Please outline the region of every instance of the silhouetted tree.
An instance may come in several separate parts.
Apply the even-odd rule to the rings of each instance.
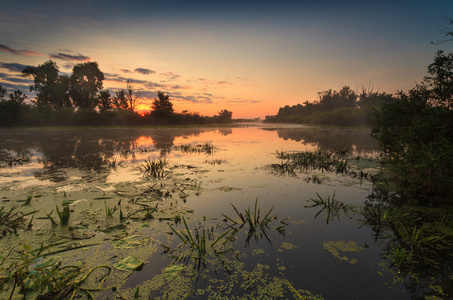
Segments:
[[[19,90],[17,90],[12,93],[10,93],[10,98],[11,100],[22,104],[25,100],[27,97],[24,93]]]
[[[136,90],[134,94],[133,87],[133,86],[130,80],[128,78],[127,82],[127,86],[126,93],[125,95],[129,105],[129,109],[132,111],[134,111],[136,107],[137,101],[141,94],[140,92]]]
[[[104,73],[99,69],[97,62],[86,62],[78,64],[73,67],[73,72],[71,76],[71,83],[69,91],[75,106],[81,109],[94,110],[98,104],[98,98],[97,94],[99,90],[103,88]]]
[[[5,96],[7,92],[5,88],[4,87],[0,85],[0,101],[3,101],[4,100],[4,96]]]
[[[225,109],[222,109],[218,114],[219,120],[222,122],[231,122],[232,120],[232,114],[234,113]]]
[[[113,97],[113,108],[115,108],[117,110],[124,110],[128,109],[128,102],[126,98],[126,92],[122,89],[117,91],[116,90],[116,95],[117,96]]]
[[[169,95],[163,92],[159,91],[158,90],[157,97],[159,98],[155,98],[152,104],[152,115],[159,118],[167,118],[172,116],[174,111],[173,109],[173,105],[170,101],[169,99]]]
[[[51,60],[50,60],[37,67],[27,66],[29,67],[24,68],[22,72],[23,76],[28,77],[32,76],[34,80],[34,85],[30,86],[30,91],[37,91],[37,106],[49,105],[55,109],[59,109],[72,106],[70,100],[68,92],[70,82],[68,77],[63,75],[59,75],[59,70],[57,64]]]
[[[98,101],[98,106],[100,111],[107,111],[112,110],[113,106],[112,99],[110,93],[110,91],[106,90],[104,90],[99,92]]]

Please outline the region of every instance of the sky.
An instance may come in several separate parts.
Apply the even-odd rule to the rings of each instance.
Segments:
[[[370,1],[298,0],[232,0],[226,1],[132,0],[102,1],[28,0],[0,0],[0,84],[10,92],[17,89],[29,93],[30,80],[19,75],[25,66],[37,66],[50,59],[57,63],[61,73],[70,74],[74,65],[88,61],[96,61],[106,77],[103,88],[113,94],[117,89],[126,88],[126,80],[131,80],[134,88],[140,92],[138,110],[147,111],[158,90],[168,93],[176,112],[189,111],[212,117],[223,109],[233,111],[233,118],[263,118],[267,115],[275,115],[280,107],[317,100],[318,92],[330,89],[339,91],[345,84],[358,91],[362,86],[371,87],[376,91],[391,93],[407,91],[422,81],[430,64],[438,50],[452,51],[453,42],[434,44],[430,43],[447,39],[443,31],[449,27],[449,18],[453,18],[453,0]]]

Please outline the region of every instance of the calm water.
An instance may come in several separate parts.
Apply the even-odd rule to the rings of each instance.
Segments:
[[[104,205],[114,206],[120,199],[125,210],[138,202],[145,189],[160,187],[168,192],[167,197],[159,203],[155,218],[141,227],[134,225],[143,221],[131,219],[129,233],[152,239],[147,244],[120,250],[120,255],[133,254],[147,262],[142,270],[130,276],[124,286],[124,291],[142,284],[141,292],[151,285],[151,280],[176,260],[175,256],[187,256],[177,248],[180,241],[170,230],[167,223],[173,224],[176,230],[183,230],[185,225],[169,221],[172,213],[184,216],[190,228],[199,227],[211,228],[219,237],[227,225],[225,215],[233,219],[238,217],[232,205],[243,214],[248,207],[253,209],[256,200],[263,216],[273,207],[271,215],[276,217],[270,224],[265,235],[248,237],[245,225],[229,244],[233,250],[220,258],[212,257],[200,266],[192,259],[179,260],[176,264],[200,267],[199,276],[195,279],[187,274],[180,284],[193,287],[189,298],[206,299],[214,295],[215,286],[228,282],[226,298],[237,296],[263,298],[272,297],[262,291],[281,282],[288,282],[298,291],[307,290],[326,299],[411,299],[403,284],[393,284],[393,275],[383,269],[385,240],[375,241],[373,231],[362,223],[360,212],[372,188],[371,182],[352,176],[319,171],[303,172],[293,176],[279,174],[270,165],[282,162],[276,156],[276,151],[334,150],[340,147],[352,149],[352,160],[357,163],[356,170],[373,171],[369,162],[377,156],[377,146],[366,129],[332,129],[298,126],[255,125],[235,128],[46,130],[0,130],[0,154],[4,159],[17,157],[30,158],[27,162],[10,166],[4,163],[0,169],[0,187],[4,206],[13,205],[28,195],[34,195],[33,208],[48,212],[65,198],[74,202],[70,225],[76,227],[81,224],[103,226],[99,219],[106,219]],[[317,198],[317,192],[322,197],[333,196],[343,203],[355,208],[355,212],[341,213],[331,218],[318,207],[310,208],[309,198]],[[164,179],[146,178],[140,169],[147,159],[159,159],[168,160]],[[208,143],[215,147],[214,153],[186,153],[176,148],[181,145],[198,145]],[[87,252],[93,254],[113,250],[113,239],[108,239],[95,229],[90,229],[103,244]],[[33,230],[24,235],[28,238],[35,233],[54,235],[56,229],[51,227],[48,220],[39,219]],[[172,286],[179,283],[173,278],[165,287],[169,298],[173,295]],[[286,284],[282,299],[296,296]],[[142,294],[149,298],[165,295],[161,290]],[[231,262],[231,269],[227,271],[216,265],[220,262]],[[306,178],[317,174],[322,183],[307,182]],[[14,242],[13,237],[3,238],[2,247]],[[171,251],[162,251],[160,244],[167,245]],[[236,271],[249,272],[247,276],[235,274]],[[97,213],[97,217],[87,217],[88,212]],[[115,168],[110,165],[115,161],[122,164]],[[345,244],[357,246],[352,248],[343,249]],[[109,299],[108,292],[98,295]]]

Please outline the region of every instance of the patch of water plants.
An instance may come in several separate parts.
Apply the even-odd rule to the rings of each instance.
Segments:
[[[357,177],[361,180],[365,178],[368,179],[369,173],[357,168],[357,162],[362,158],[358,157],[352,158],[350,149],[339,148],[334,151],[327,151],[319,149],[312,151],[276,151],[276,157],[282,161],[277,164],[270,164],[273,171],[279,175],[287,175],[297,177],[298,172],[302,172],[321,171],[322,175],[325,172],[334,172],[337,174],[347,174],[353,177]],[[321,183],[320,177],[314,177],[313,174],[305,178],[306,182]]]

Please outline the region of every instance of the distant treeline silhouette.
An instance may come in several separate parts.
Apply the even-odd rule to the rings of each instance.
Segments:
[[[70,126],[93,125],[97,126],[108,125],[157,125],[180,124],[203,124],[228,123],[232,121],[232,112],[224,109],[219,112],[217,116],[207,117],[195,112],[184,111],[180,113],[176,113],[167,93],[159,91],[148,112],[139,114],[135,110],[141,94],[128,79],[126,89],[117,90],[112,97],[109,90],[102,90],[103,86],[104,75],[96,62],[88,62],[76,64],[70,76],[60,74],[57,64],[51,60],[35,67],[28,66],[22,70],[23,77],[33,77],[33,83],[30,87],[30,91],[35,91],[37,95],[36,100],[26,101],[27,96],[19,90],[10,93],[8,98],[6,89],[0,85],[0,126]]]
[[[360,92],[356,93],[349,86],[345,86],[339,91],[326,90],[318,93],[319,100],[311,102],[306,101],[302,104],[281,107],[276,116],[266,116],[265,122],[274,123],[291,123],[314,124],[336,125],[347,126],[371,126],[374,119],[374,115],[373,108],[384,102],[388,102],[394,99],[394,95],[383,92],[374,92],[372,87],[362,87]]]

